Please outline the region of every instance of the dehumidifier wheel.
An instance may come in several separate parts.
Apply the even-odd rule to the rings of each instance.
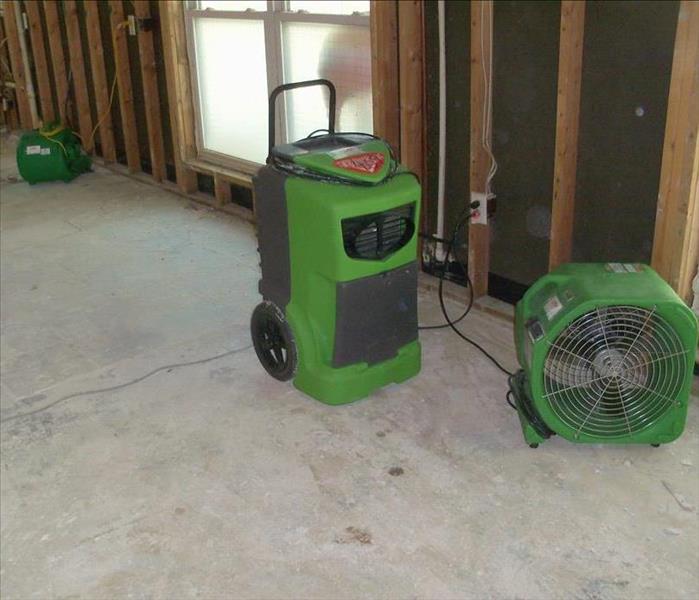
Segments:
[[[281,309],[274,303],[266,301],[259,304],[253,312],[251,319],[251,336],[257,356],[265,370],[273,377],[281,381],[288,381],[295,375],[298,359],[296,346],[292,331]]]

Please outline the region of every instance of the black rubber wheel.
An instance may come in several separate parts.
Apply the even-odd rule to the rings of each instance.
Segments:
[[[253,312],[251,319],[251,336],[257,356],[265,370],[274,378],[281,381],[287,381],[293,378],[296,372],[298,359],[295,341],[290,327],[281,309],[272,302],[265,301],[259,304]]]
[[[660,446],[660,444],[658,443],[654,443],[650,445],[655,448],[661,447]]]
[[[539,444],[537,443],[532,443],[528,446],[533,449],[534,449],[538,448]]]

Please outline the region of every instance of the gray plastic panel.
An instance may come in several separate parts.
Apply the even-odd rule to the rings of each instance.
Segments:
[[[333,366],[340,367],[363,362],[371,365],[395,357],[400,348],[418,338],[417,319],[417,262],[412,262],[404,266],[375,275],[347,282],[338,283],[336,289],[336,321]]]
[[[286,175],[269,166],[263,166],[253,180],[255,196],[255,207],[262,278],[259,283],[259,290],[264,299],[272,301],[283,310],[289,302],[291,293],[288,218],[285,189]]]

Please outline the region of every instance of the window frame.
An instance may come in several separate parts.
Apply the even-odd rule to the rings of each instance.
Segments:
[[[211,9],[201,9],[198,0],[190,0],[185,3],[184,17],[191,89],[195,122],[194,129],[197,160],[230,169],[248,175],[254,175],[263,163],[258,163],[205,148],[203,133],[203,117],[201,109],[197,56],[194,31],[194,26],[196,18],[212,18],[263,21],[265,54],[267,69],[266,75],[268,93],[283,82],[282,30],[284,23],[295,22],[360,26],[371,30],[369,13],[355,13],[350,15],[317,13],[311,13],[300,11],[289,11],[289,0],[267,0],[267,11],[248,10],[238,11]],[[286,137],[286,107],[283,93],[279,98],[275,124],[278,140]]]

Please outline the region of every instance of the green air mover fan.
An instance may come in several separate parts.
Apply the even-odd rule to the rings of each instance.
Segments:
[[[516,309],[515,338],[521,370],[510,379],[510,387],[522,424],[525,440],[533,447],[554,433],[573,442],[645,443],[656,445],[673,441],[682,433],[685,422],[697,341],[697,321],[694,314],[662,279],[649,266],[634,264],[565,264],[537,281],[525,294]]]

